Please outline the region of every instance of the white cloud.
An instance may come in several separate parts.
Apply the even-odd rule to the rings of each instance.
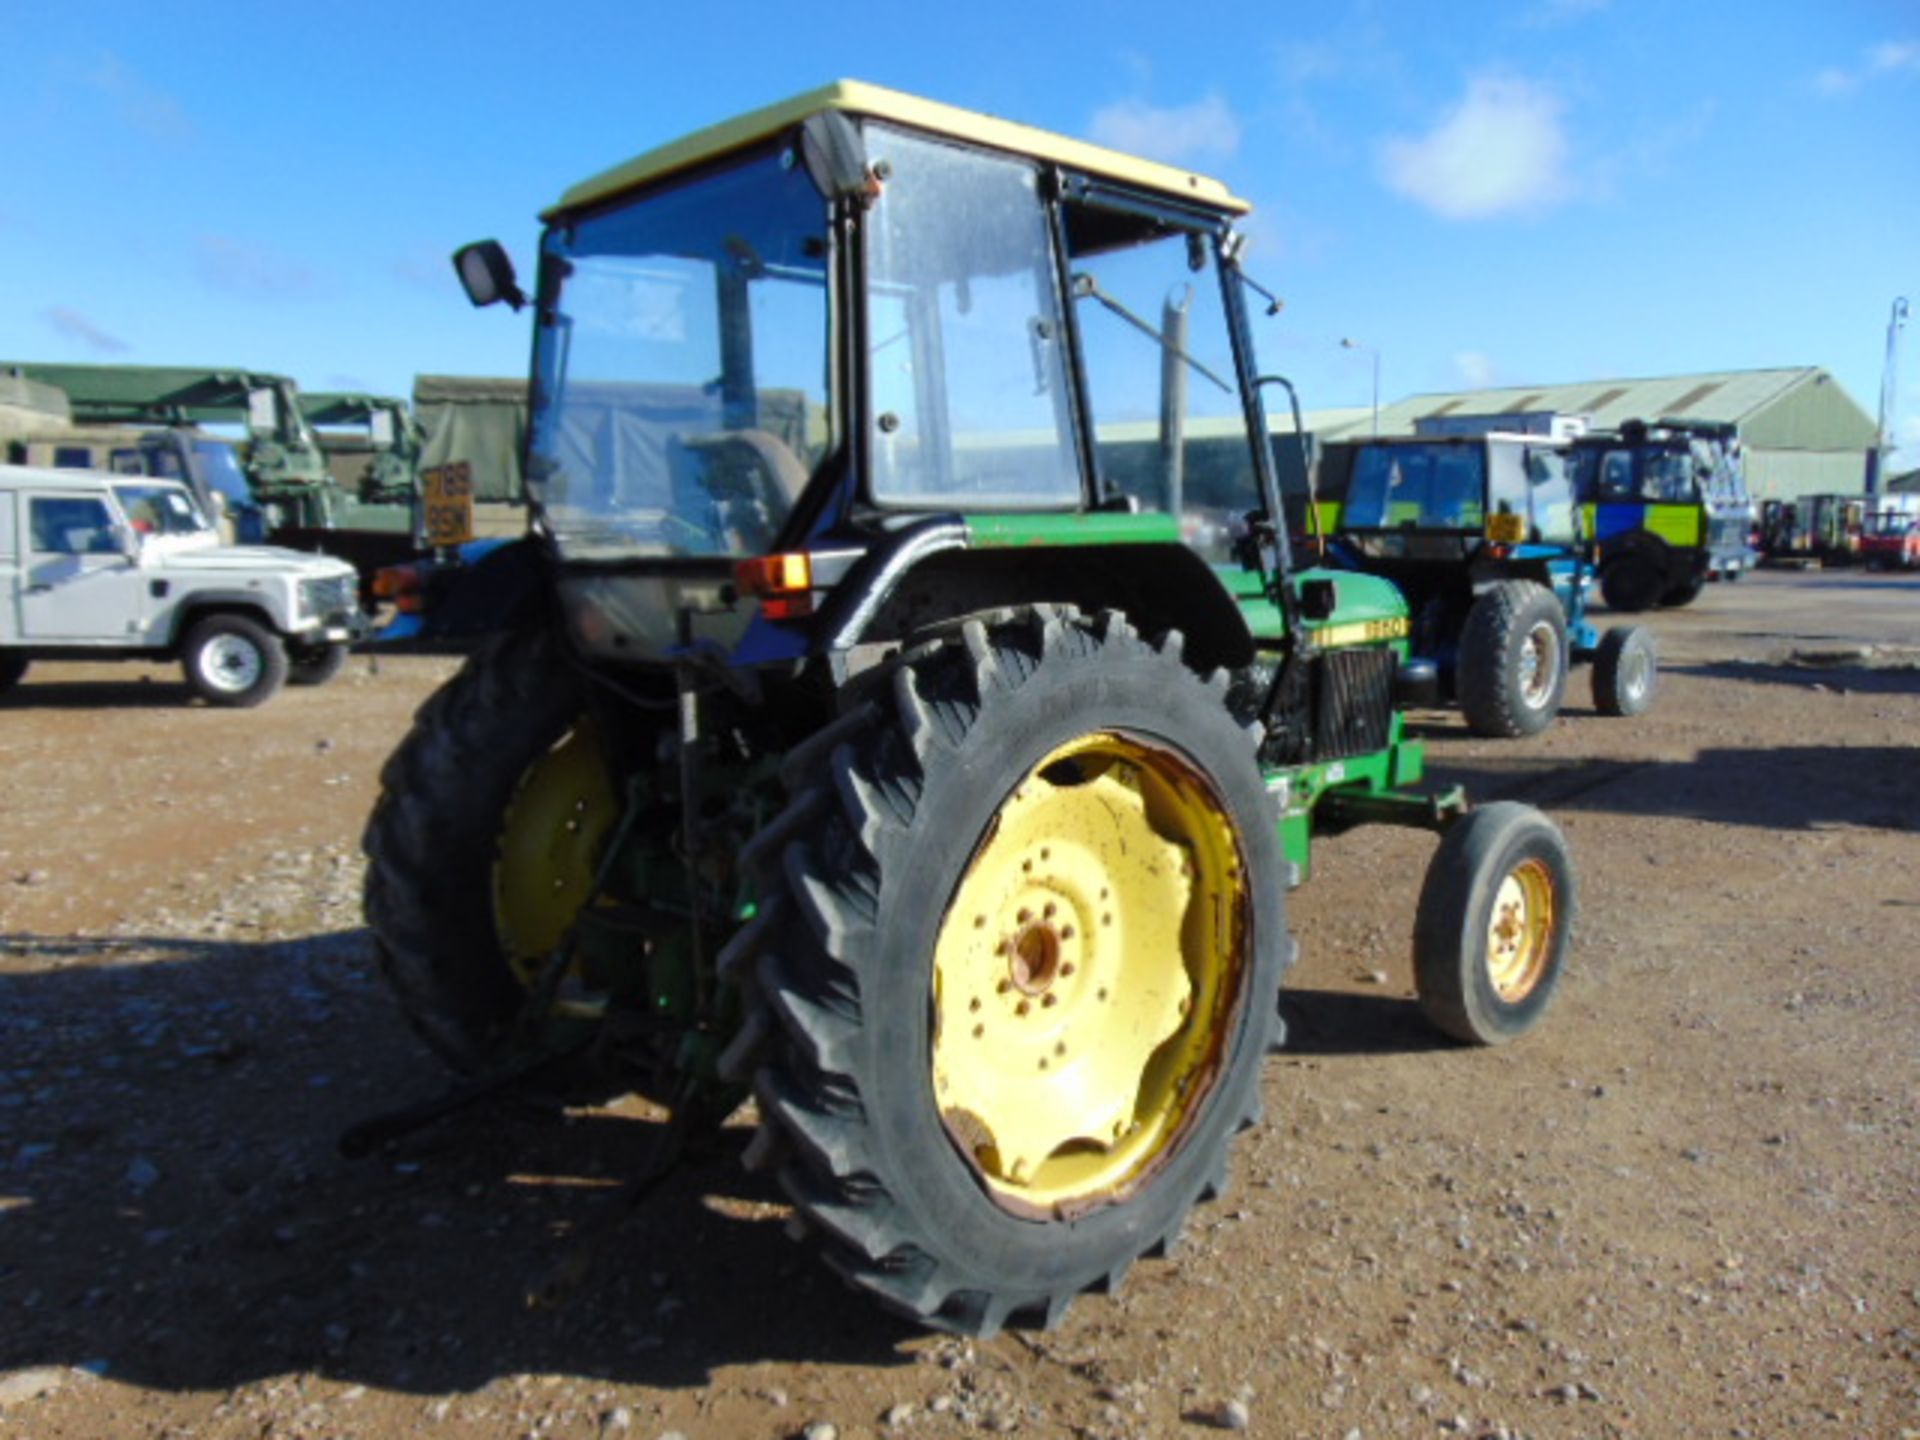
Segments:
[[[1242,127],[1229,106],[1217,93],[1213,93],[1187,106],[1157,107],[1138,100],[1126,100],[1102,108],[1094,114],[1089,129],[1092,138],[1102,145],[1169,163],[1183,163],[1201,156],[1223,157],[1233,155],[1239,144]]]
[[[1883,41],[1865,49],[1860,65],[1853,68],[1830,66],[1820,70],[1812,77],[1813,88],[1820,94],[1832,97],[1853,93],[1871,80],[1890,75],[1920,75],[1920,40]]]
[[[1484,352],[1475,350],[1464,350],[1454,354],[1452,358],[1453,367],[1461,384],[1470,389],[1488,388],[1495,383],[1497,372],[1493,359]]]
[[[124,340],[107,332],[82,313],[68,307],[54,306],[42,312],[41,318],[57,333],[68,339],[77,341],[99,354],[116,354],[126,352],[130,347]]]
[[[1611,0],[1543,0],[1522,15],[1521,25],[1531,28],[1546,28],[1570,23],[1607,9]]]
[[[1519,210],[1544,208],[1565,199],[1571,189],[1565,172],[1569,146],[1560,118],[1565,104],[1553,91],[1521,79],[1488,74],[1471,78],[1465,97],[1423,136],[1387,139],[1380,152],[1379,173],[1388,187],[1447,219],[1472,220]]]
[[[108,53],[85,76],[86,83],[113,101],[125,123],[154,139],[178,145],[192,138],[195,127],[181,104],[173,95],[147,83],[115,55]]]
[[[194,244],[194,266],[202,282],[212,288],[240,295],[279,298],[309,295],[318,288],[315,274],[303,263],[272,248],[218,234],[198,236]]]

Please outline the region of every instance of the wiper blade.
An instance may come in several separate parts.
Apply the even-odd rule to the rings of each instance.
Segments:
[[[1165,335],[1100,288],[1093,276],[1082,272],[1071,276],[1074,298],[1093,298],[1118,317],[1147,336],[1162,348],[1183,361],[1226,393],[1232,394],[1235,388],[1199,360],[1167,339]]]

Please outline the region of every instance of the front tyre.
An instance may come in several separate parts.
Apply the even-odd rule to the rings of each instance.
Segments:
[[[231,708],[250,708],[264,702],[280,690],[288,675],[288,655],[280,637],[258,621],[240,614],[215,614],[196,622],[189,630],[182,645],[181,660],[185,678],[195,693],[211,704]]]
[[[1595,706],[1602,714],[1618,717],[1638,716],[1651,708],[1657,684],[1657,650],[1652,633],[1643,625],[1611,627],[1604,635],[1594,657],[1592,685]]]
[[[783,1185],[832,1266],[893,1309],[936,1328],[988,1335],[1015,1317],[1052,1324],[1081,1290],[1116,1284],[1137,1255],[1173,1244],[1192,1205],[1223,1187],[1229,1138],[1257,1117],[1261,1058],[1276,1035],[1278,990],[1286,953],[1283,861],[1255,757],[1255,736],[1228,715],[1222,683],[1203,682],[1180,661],[1177,635],[1156,649],[1120,618],[1041,609],[981,623],[907,653],[883,688],[789,761],[790,807],[748,851],[767,891],[761,917],[722,958],[723,974],[750,973],[745,1037],[764,1036],[749,1065],[730,1054],[736,1075],[751,1069],[763,1119],[756,1150],[775,1159]]]
[[[1542,585],[1521,579],[1494,583],[1472,603],[1459,643],[1457,691],[1467,724],[1477,734],[1505,739],[1535,734],[1548,726],[1560,709],[1566,685],[1568,653],[1565,614],[1557,597]]]
[[[347,661],[349,649],[343,642],[299,648],[290,654],[288,680],[290,684],[302,686],[316,686],[323,685],[337,676]]]
[[[1417,999],[1428,1020],[1447,1035],[1469,1044],[1492,1045],[1516,1038],[1538,1024],[1559,984],[1575,909],[1574,874],[1561,831],[1537,809],[1517,802],[1498,802],[1470,811],[1446,831],[1425,878],[1416,919],[1414,959]]]

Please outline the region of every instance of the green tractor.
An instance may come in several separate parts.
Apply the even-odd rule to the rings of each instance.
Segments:
[[[1421,1006],[1449,1036],[1494,1044],[1538,1022],[1561,976],[1575,899],[1562,835],[1532,808],[1416,792],[1424,762],[1396,707],[1434,679],[1407,651],[1407,607],[1384,580],[1289,569],[1234,220],[1248,208],[1216,181],[864,84],[840,83],[680,140],[572,189],[548,214],[531,298],[491,240],[454,257],[471,299],[534,309],[529,535],[486,567],[499,628],[431,699],[387,767],[367,831],[367,915],[387,974],[418,1033],[460,1072],[497,1077],[563,1052],[672,1107],[673,1125],[719,1122],[751,1098],[758,1127],[744,1159],[778,1178],[801,1233],[847,1281],[923,1325],[983,1335],[1011,1322],[1052,1324],[1080,1292],[1114,1286],[1137,1257],[1173,1245],[1191,1207],[1222,1189],[1232,1136],[1258,1119],[1263,1055],[1280,1043],[1288,890],[1308,876],[1311,837],[1374,821],[1425,827],[1442,835],[1419,902],[1413,950]],[[1189,449],[1237,433],[1237,486],[1188,484]]]

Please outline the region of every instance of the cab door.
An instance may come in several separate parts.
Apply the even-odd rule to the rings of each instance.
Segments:
[[[22,497],[20,600],[21,635],[27,641],[109,645],[137,643],[141,632],[145,576],[122,551],[114,513],[105,495],[80,492],[28,493]]]

